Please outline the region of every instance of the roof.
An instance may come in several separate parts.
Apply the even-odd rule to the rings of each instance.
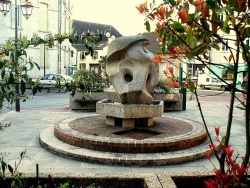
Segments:
[[[161,49],[161,45],[159,41],[158,43],[157,37],[157,33],[155,32],[147,32],[139,34],[145,37],[149,40],[149,45],[146,46],[147,49],[151,52],[155,54],[156,53],[160,54],[162,53]]]
[[[77,20],[73,20],[72,24],[72,28],[74,28],[78,34],[82,34],[83,32],[92,31],[96,33],[99,31],[100,32],[104,32],[102,33],[108,32],[112,35],[110,36],[115,36],[115,38],[117,38],[122,37],[121,33],[117,30],[111,25],[97,23],[81,21]],[[97,43],[95,48],[96,50],[100,50],[107,46],[108,44],[108,39],[104,34],[101,41]],[[81,51],[86,49],[82,43],[77,43],[79,44],[72,44],[73,47],[77,50]]]

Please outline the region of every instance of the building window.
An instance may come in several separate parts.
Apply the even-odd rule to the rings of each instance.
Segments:
[[[224,16],[225,15],[221,14],[219,15],[219,19],[221,22],[224,21]]]
[[[86,58],[85,52],[80,52],[80,60],[85,60]]]
[[[93,59],[98,59],[98,51],[94,51],[93,55]]]
[[[80,63],[80,67],[78,68],[82,69],[86,69],[86,64],[84,63]]]
[[[222,43],[221,50],[223,51],[227,51],[228,49],[228,41],[224,41],[224,43]]]
[[[48,31],[48,4],[42,3],[40,3],[39,10],[39,30],[44,31]]]
[[[14,27],[15,27],[15,4],[12,4],[11,7],[11,26]],[[21,9],[20,5],[17,5],[17,25],[20,29],[21,25],[21,16],[22,12],[21,14]]]
[[[245,42],[245,43],[248,47],[250,44],[250,38],[247,38]]]
[[[94,71],[95,73],[100,74],[101,72],[101,68],[99,64],[91,64],[89,65],[90,67],[90,71]]]

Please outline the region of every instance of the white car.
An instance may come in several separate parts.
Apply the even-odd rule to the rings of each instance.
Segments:
[[[70,84],[73,79],[71,76],[60,74],[48,74],[46,75],[39,80],[40,84],[44,86],[55,86],[55,87],[59,86],[59,82],[62,87],[66,85],[66,84]]]
[[[198,86],[200,86],[200,88],[204,90],[205,89],[215,89],[223,91],[227,90],[231,90],[232,88],[232,81],[226,81],[226,83],[223,82],[218,79],[218,78],[210,76],[211,75],[204,74],[200,74],[198,77]]]

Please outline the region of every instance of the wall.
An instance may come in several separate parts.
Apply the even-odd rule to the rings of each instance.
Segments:
[[[19,16],[21,20],[21,25],[18,29],[18,35],[27,36],[28,40],[32,37],[35,32],[39,37],[44,38],[49,34],[55,35],[54,34],[58,33],[58,1],[53,0],[38,0],[30,2],[34,5],[32,14],[28,20],[22,15]],[[44,68],[46,73],[57,73],[61,71],[58,68],[58,45],[56,41],[53,48],[44,47],[44,45],[33,47],[35,46],[30,46],[27,50],[28,58],[30,58],[40,66],[40,70],[37,69],[30,71],[29,75],[33,78],[40,77],[44,75]],[[0,43],[2,44],[10,38],[14,38],[15,33],[14,20],[14,8],[6,16],[0,15],[1,30],[0,35]],[[62,19],[62,26],[67,25],[67,29],[62,28],[62,31],[69,31],[69,27],[71,19],[71,12],[65,8],[66,4],[62,3],[62,16],[67,17],[66,24],[64,24],[65,20]],[[63,52],[61,52],[65,54],[61,60],[66,67],[68,67],[70,63],[69,56],[70,46],[69,41],[62,42],[62,46],[67,46]],[[62,66],[61,72],[66,73],[64,66]],[[17,4],[19,5],[24,1],[17,0]],[[14,6],[15,1],[12,1],[12,6]],[[45,61],[45,68],[44,65],[44,59]]]

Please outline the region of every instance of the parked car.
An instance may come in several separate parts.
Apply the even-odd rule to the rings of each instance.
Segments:
[[[68,75],[58,74],[48,74],[39,79],[39,83],[44,87],[48,86],[57,87],[61,86],[61,88],[65,89],[65,87],[68,83],[69,85],[73,79],[72,77]]]
[[[232,88],[232,81],[228,80],[227,82],[226,80],[226,83],[219,80],[218,78],[210,76],[211,75],[204,74],[202,74],[198,76],[198,86],[200,86],[200,88],[204,90],[205,89],[212,89],[224,91],[227,90],[231,90]]]

